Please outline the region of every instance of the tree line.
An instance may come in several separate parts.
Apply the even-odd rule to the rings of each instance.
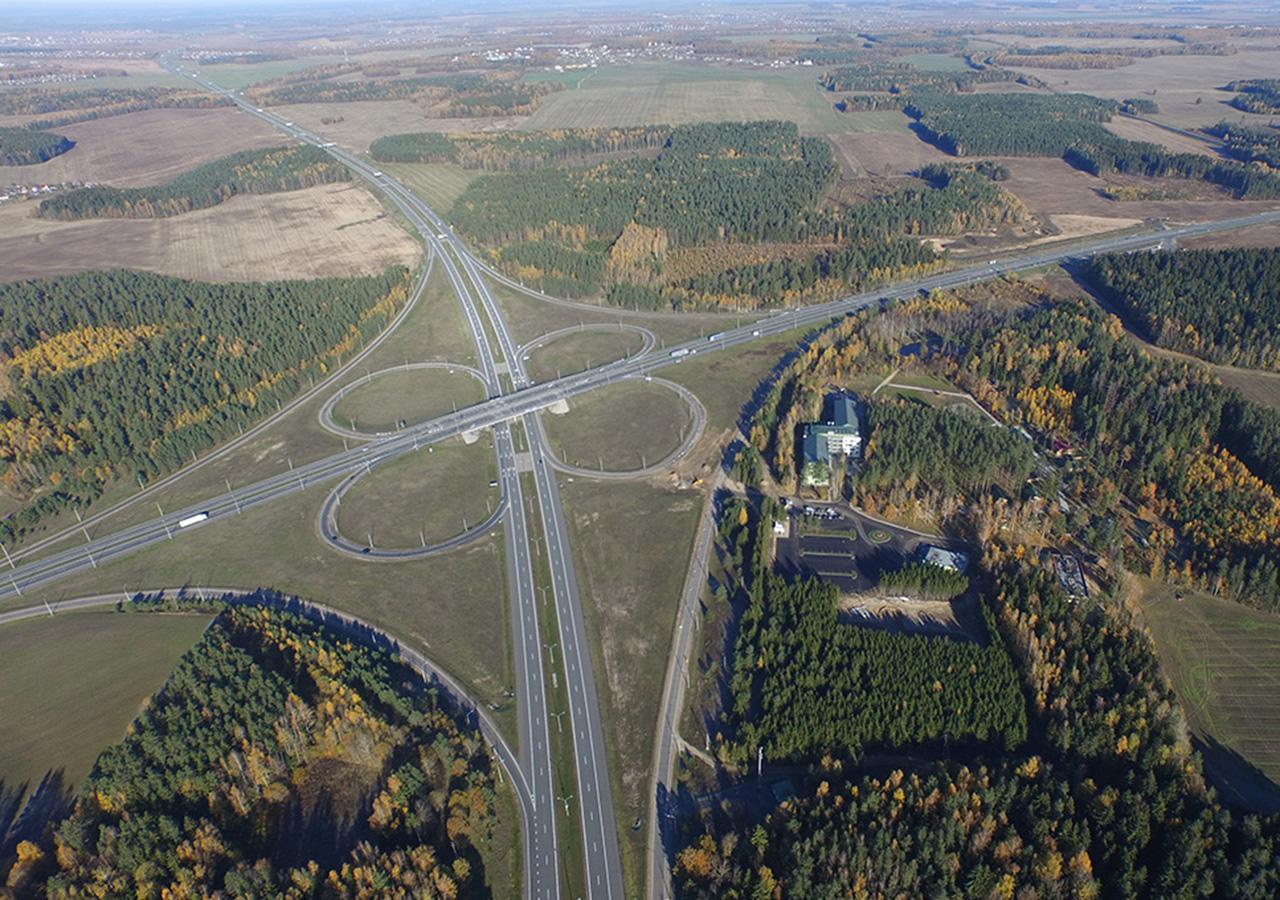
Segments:
[[[1095,258],[1086,269],[1086,276],[1109,300],[1141,326],[1156,344],[1223,364],[1275,370],[1280,369],[1280,250],[1234,248],[1218,250],[1191,250],[1174,253],[1111,255]]]
[[[1121,324],[1081,298],[1000,317],[989,317],[968,336],[951,373],[988,408],[1043,435],[1056,434],[1080,449],[1083,464],[1071,470],[1061,488],[1080,508],[1078,515],[1099,519],[1124,496],[1136,511],[1147,533],[1142,542],[1127,540],[1111,524],[1104,550],[1136,571],[1187,582],[1257,607],[1280,610],[1280,441],[1280,414],[1254,406],[1223,387],[1201,366],[1154,358],[1123,337]]]
[[[871,748],[902,748],[940,739],[976,741],[1012,749],[1026,738],[1026,715],[1016,673],[989,611],[983,613],[989,627],[984,645],[853,627],[839,620],[836,588],[813,578],[790,583],[770,572],[768,536],[776,511],[765,508],[753,518],[739,500],[724,509],[720,533],[728,545],[749,544],[750,564],[740,565],[746,594],[732,654],[728,707],[722,723],[727,732],[718,750],[722,760],[742,767],[752,762],[759,747],[770,762],[790,763],[820,760],[825,754],[855,759]]]
[[[190,170],[163,184],[140,188],[90,187],[59,193],[41,202],[37,212],[40,217],[63,220],[94,218],[162,218],[217,205],[237,195],[279,192],[350,180],[350,171],[320,148],[309,145],[240,151]]]
[[[301,616],[262,605],[243,605],[220,612],[195,648],[185,655],[120,743],[102,752],[65,819],[52,824],[43,836],[22,846],[6,881],[13,897],[94,895],[147,897],[201,895],[308,897],[462,897],[486,895],[483,849],[496,824],[494,761],[478,731],[465,724],[392,653],[346,640]]]
[[[249,425],[380,331],[408,296],[408,272],[396,268],[377,276],[255,283],[205,283],[127,271],[89,273],[0,285],[0,355],[8,385],[0,404],[0,452],[4,487],[27,503],[0,523],[0,541],[9,542],[65,506],[83,507],[96,498],[110,478],[143,479],[178,468],[195,454]]]
[[[519,174],[486,175],[473,181],[455,203],[450,217],[462,231],[492,249],[496,259],[511,275],[569,297],[603,294],[611,304],[649,308],[684,309],[746,304],[753,307],[823,296],[911,272],[925,272],[939,263],[936,253],[911,235],[948,234],[1024,220],[1025,208],[989,178],[998,172],[974,169],[932,172],[930,181],[844,208],[828,204],[824,196],[837,171],[829,142],[800,136],[793,122],[763,122],[681,126],[674,128],[656,156],[604,161],[582,168],[544,165]],[[754,253],[719,253],[720,262],[676,276],[668,264],[673,255],[711,246],[744,248],[761,242],[796,245],[763,261],[739,262]],[[658,139],[655,131],[636,131],[645,143]]]
[[[974,66],[954,71],[942,71],[922,69],[907,63],[879,58],[874,60],[836,68],[824,73],[820,83],[830,92],[884,92],[898,94],[919,91],[955,92],[970,91],[978,84],[997,83],[1027,83],[1026,77],[1012,71],[992,66]]]
[[[1237,92],[1230,102],[1232,106],[1245,112],[1257,114],[1274,114],[1280,111],[1280,79],[1249,79],[1232,81],[1225,86],[1224,90]]]
[[[1203,130],[1223,140],[1229,152],[1235,157],[1243,162],[1261,162],[1272,168],[1280,169],[1280,130],[1273,126],[1256,126],[1226,121],[1222,121]]]
[[[289,78],[253,85],[246,92],[246,97],[259,106],[313,103],[335,103],[410,99],[423,105],[431,114],[446,117],[467,117],[532,114],[547,95],[564,88],[557,82],[522,82],[518,71],[489,73],[453,73],[418,75],[402,78],[365,78],[354,80],[329,80],[325,77]]]
[[[142,88],[91,88],[72,90],[52,90],[45,88],[9,88],[0,93],[0,116],[42,116],[26,123],[23,127],[39,130],[155,108],[212,108],[232,105],[231,99],[197,89],[156,87]]]
[[[75,146],[74,142],[62,135],[49,132],[31,130],[24,128],[0,126],[0,165],[11,166],[31,165],[41,163],[67,152]]]
[[[1265,199],[1280,197],[1280,174],[1234,160],[1222,160],[1200,154],[1174,153],[1159,145],[1120,138],[1102,127],[1118,108],[1116,102],[1080,94],[974,94],[966,95],[924,94],[914,95],[904,111],[917,120],[919,129],[928,140],[955,156],[1007,155],[1024,156],[1060,156],[1071,165],[1096,176],[1114,173],[1202,180],[1233,192],[1238,198]]]
[[[533,132],[453,133],[434,132],[388,135],[377,139],[370,145],[370,155],[379,162],[456,163],[466,168],[505,172],[525,170],[548,164],[564,165],[582,161],[600,155],[661,148],[667,143],[672,130],[670,126],[654,126],[566,129]]]
[[[1200,762],[1184,735],[1185,726],[1147,638],[1117,604],[1087,609],[1063,596],[1048,573],[1023,564],[997,572],[998,630],[1011,650],[1026,699],[1028,738],[1014,753],[995,753],[968,765],[936,760],[878,777],[857,772],[847,757],[829,757],[802,781],[798,797],[776,808],[732,817],[708,816],[685,831],[673,872],[682,895],[695,898],[894,896],[1002,897],[1193,896],[1270,897],[1280,890],[1280,819],[1230,812],[1205,782]]]

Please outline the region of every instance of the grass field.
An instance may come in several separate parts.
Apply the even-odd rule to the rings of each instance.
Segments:
[[[333,419],[338,425],[366,432],[395,431],[400,421],[412,425],[480,401],[486,396],[483,385],[469,374],[436,369],[422,369],[389,372],[355,386],[333,407]]]
[[[566,463],[592,469],[603,467],[605,471],[639,469],[657,462],[677,448],[692,420],[686,402],[671,390],[641,381],[627,380],[569,400],[570,413],[562,415],[545,415],[543,419],[549,440],[555,453]]]
[[[627,897],[640,896],[643,877],[645,831],[631,829],[634,819],[647,813],[653,741],[675,615],[703,499],[698,493],[665,491],[642,483],[602,483],[578,479],[562,486],[597,682],[614,788]]]
[[[944,53],[926,53],[922,52],[897,57],[894,61],[908,64],[920,70],[957,72],[966,70],[968,67],[963,58]]]
[[[568,375],[612,361],[621,359],[639,350],[644,344],[644,336],[632,331],[605,332],[601,331],[586,331],[576,334],[569,334],[553,340],[529,353],[526,365],[529,375],[536,381],[544,381],[562,375]]]
[[[443,556],[397,563],[372,563],[342,556],[321,545],[314,525],[328,488],[318,486],[228,520],[213,522],[193,532],[60,581],[43,591],[27,590],[22,598],[4,601],[3,608],[15,608],[92,594],[164,586],[270,587],[358,614],[424,653],[458,678],[479,701],[501,704],[497,718],[507,734],[514,734],[514,714],[503,693],[512,683],[509,648],[509,618],[504,596],[501,536],[485,539]]]
[[[267,124],[231,108],[206,109],[154,109],[59,127],[54,130],[77,143],[71,150],[44,163],[26,166],[0,166],[0,185],[13,182],[29,184],[89,181],[121,186],[147,185],[166,181],[190,169],[236,151],[286,145],[291,141]]]
[[[815,69],[761,70],[673,63],[645,63],[598,68],[576,86],[548,97],[538,111],[520,126],[524,131],[571,127],[596,127],[760,119],[794,120],[803,132],[819,134],[847,130],[843,117],[832,109],[830,99],[817,88]]]
[[[1173,684],[1194,731],[1236,752],[1274,782],[1280,782],[1280,708],[1275,701],[1280,692],[1280,616],[1252,610],[1230,601],[1193,591],[1182,591],[1183,602],[1176,601],[1177,591],[1168,585],[1134,577],[1134,596],[1155,643],[1165,672]],[[1248,779],[1232,771],[1228,781],[1245,794]]]
[[[443,163],[388,163],[383,166],[384,170],[399,180],[420,197],[440,215],[447,215],[456,200],[471,182],[482,173],[476,170],[469,170],[455,164]]]
[[[1255,403],[1280,411],[1280,373],[1242,369],[1224,366],[1211,366],[1212,370],[1226,386],[1238,389],[1245,398]]]
[[[418,547],[424,538],[429,543],[437,543],[483,521],[499,501],[499,489],[488,485],[498,477],[491,433],[486,431],[476,443],[468,445],[458,439],[425,448],[380,466],[358,481],[344,496],[338,514],[339,530],[350,540],[361,543],[370,535],[377,546],[392,548]]]
[[[605,324],[628,323],[649,329],[664,343],[677,343],[721,330],[729,323],[742,324],[751,320],[750,316],[732,316],[716,313],[657,313],[649,315],[628,314],[602,303],[597,309],[580,306],[567,306],[533,298],[500,284],[491,282],[492,292],[513,337],[519,344],[525,344],[549,332],[582,324]]]
[[[210,619],[209,615],[128,615],[111,612],[75,612],[51,618],[33,619],[0,627],[0,718],[6,724],[0,731],[0,782],[11,788],[24,784],[34,788],[48,772],[62,770],[65,787],[72,787],[88,774],[100,751],[123,738],[127,727],[162,683],[180,656],[196,643]]]
[[[707,411],[709,431],[718,432],[735,427],[742,411],[758,385],[769,375],[777,361],[794,348],[811,329],[796,329],[775,337],[762,338],[728,353],[721,353],[685,360],[661,370],[660,376],[685,386],[700,399]]]
[[[414,266],[421,253],[421,245],[389,217],[377,199],[362,187],[352,184],[333,184],[282,193],[236,197],[214,207],[164,219],[102,219],[66,222],[34,218],[34,202],[15,203],[0,208],[0,278],[12,280],[81,271],[124,267],[201,280],[238,281],[335,276],[380,272],[390,265]]]

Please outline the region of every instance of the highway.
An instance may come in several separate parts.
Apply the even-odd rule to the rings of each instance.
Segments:
[[[1045,248],[818,305],[789,310],[698,340],[642,354],[539,384],[531,383],[476,261],[446,225],[404,187],[364,162],[268,112],[261,112],[216,85],[201,81],[206,88],[231,97],[241,108],[271,122],[296,139],[324,147],[383,192],[423,232],[436,263],[442,265],[460,299],[479,352],[488,394],[486,401],[137,525],[0,570],[0,598],[8,598],[164,541],[178,538],[261,504],[365,471],[382,462],[465,432],[493,428],[502,486],[510,514],[503,518],[520,696],[521,773],[527,781],[529,818],[525,828],[526,896],[560,897],[554,784],[548,736],[547,694],[526,511],[521,495],[520,466],[531,466],[550,560],[558,628],[575,745],[577,786],[588,890],[591,897],[623,896],[616,827],[595,686],[565,518],[537,412],[563,400],[609,384],[800,328],[814,328],[854,311],[918,292],[950,288],[1099,253],[1149,248],[1161,242],[1280,221],[1280,211],[1083,242],[1068,248]],[[470,290],[474,288],[492,326],[505,362],[496,362]],[[516,454],[510,423],[521,419],[529,445],[526,461]],[[682,673],[687,662],[688,641],[678,637],[670,671]],[[202,512],[208,517],[184,529],[177,522]]]
[[[325,483],[363,468],[462,433],[492,427],[624,378],[639,376],[710,353],[725,351],[759,339],[801,328],[815,327],[862,308],[922,291],[953,288],[1017,272],[1103,253],[1149,248],[1171,238],[1180,239],[1280,221],[1280,210],[1248,216],[1104,239],[1058,250],[1043,250],[996,261],[996,265],[976,265],[818,305],[785,311],[737,328],[726,329],[713,340],[696,340],[661,351],[643,354],[504,394],[356,447],[77,546],[72,546],[0,572],[0,600],[173,537],[178,519],[207,511],[210,523],[318,484]],[[684,350],[687,355],[677,358],[670,354]],[[183,531],[197,531],[205,523]]]

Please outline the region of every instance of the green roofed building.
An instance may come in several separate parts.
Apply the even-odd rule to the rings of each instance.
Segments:
[[[829,484],[833,457],[855,457],[860,453],[862,441],[856,399],[853,395],[838,393],[829,395],[825,400],[827,416],[825,422],[808,424],[803,427],[801,446],[801,481],[807,486],[821,486]]]

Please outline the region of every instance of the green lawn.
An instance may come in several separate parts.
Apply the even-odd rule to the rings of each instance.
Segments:
[[[520,127],[526,131],[570,127],[595,127],[763,119],[794,120],[805,133],[828,133],[846,130],[840,115],[833,110],[828,97],[816,87],[817,69],[766,70],[681,63],[639,63],[601,67],[579,82],[563,77],[574,73],[555,73],[555,79],[567,84],[566,90],[546,98],[539,110]]]
[[[1274,782],[1280,782],[1280,710],[1275,699],[1280,695],[1280,617],[1199,592],[1182,590],[1183,601],[1176,600],[1179,590],[1165,584],[1135,577],[1135,596],[1159,654],[1164,671],[1173,684],[1194,732],[1211,738],[1243,757]]]
[[[378,467],[358,481],[344,496],[338,515],[339,530],[350,540],[361,543],[371,534],[377,546],[396,548],[420,546],[423,534],[429,543],[437,543],[464,530],[483,521],[498,502],[499,490],[488,485],[498,477],[491,432],[487,431],[471,446],[458,439],[418,450]]]
[[[484,386],[470,374],[439,369],[410,369],[386,372],[367,381],[363,376],[333,407],[332,418],[339,425],[370,433],[396,430],[398,423],[416,424],[483,400],[485,396]]]
[[[676,450],[691,422],[691,414],[684,399],[669,389],[639,380],[626,380],[569,400],[569,412],[563,415],[547,414],[543,417],[548,438],[556,454],[566,463],[590,469],[619,470],[635,470],[655,463]]]
[[[48,772],[62,770],[66,787],[72,787],[87,775],[100,752],[124,737],[126,728],[166,678],[180,656],[196,643],[210,619],[209,615],[129,614],[96,611],[70,613],[0,626],[0,722],[0,782],[10,788],[23,784],[34,787]]]

